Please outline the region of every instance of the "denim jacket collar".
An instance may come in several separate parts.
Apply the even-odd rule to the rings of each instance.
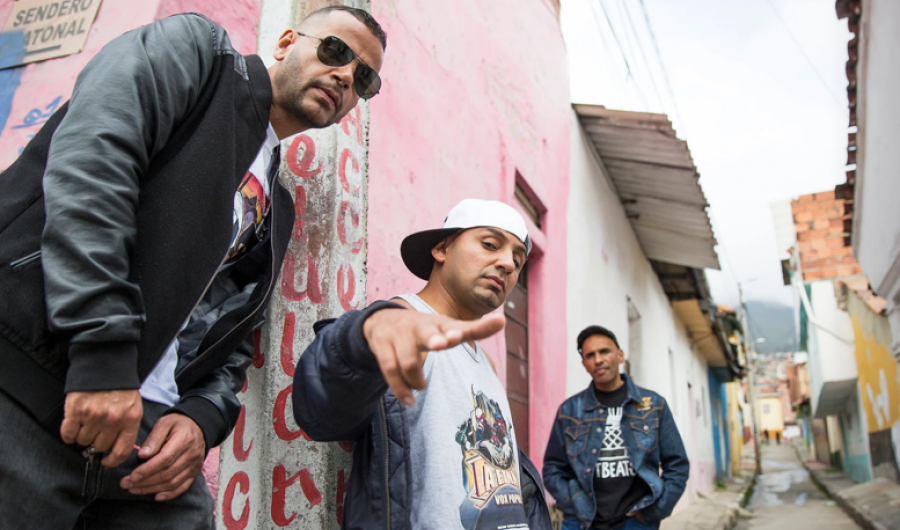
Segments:
[[[634,402],[641,405],[643,396],[638,388],[633,382],[627,374],[619,374],[623,380],[627,389],[626,393],[628,398],[626,402]],[[583,407],[585,412],[590,412],[602,405],[597,401],[594,389],[594,384],[592,380],[585,391],[583,391]]]

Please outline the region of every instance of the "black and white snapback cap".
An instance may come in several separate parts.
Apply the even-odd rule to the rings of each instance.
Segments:
[[[439,243],[451,235],[466,229],[488,227],[503,230],[516,236],[526,247],[526,254],[530,253],[532,245],[524,219],[513,207],[499,201],[475,199],[464,199],[450,210],[442,228],[416,232],[406,237],[401,244],[401,255],[405,265],[416,276],[425,280],[429,279],[433,268],[434,260],[431,251]]]

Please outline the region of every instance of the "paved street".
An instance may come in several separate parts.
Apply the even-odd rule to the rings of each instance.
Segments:
[[[792,449],[786,445],[764,445],[762,455],[763,474],[759,478],[754,494],[747,508],[752,514],[752,518],[741,518],[736,528],[740,530],[800,530],[804,529],[831,530],[855,530],[860,527],[811,482],[808,472],[801,465]]]

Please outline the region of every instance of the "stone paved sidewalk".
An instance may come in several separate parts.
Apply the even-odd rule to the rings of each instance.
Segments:
[[[878,479],[860,484],[855,483],[841,472],[831,469],[820,463],[812,460],[804,448],[795,447],[801,460],[815,481],[836,501],[838,505],[862,527],[867,530],[883,530],[900,529],[900,486],[886,479]]]

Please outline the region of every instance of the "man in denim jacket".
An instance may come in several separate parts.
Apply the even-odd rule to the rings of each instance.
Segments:
[[[546,488],[558,502],[557,507],[566,514],[563,530],[590,529],[608,530],[615,529],[639,530],[658,527],[661,520],[669,516],[684,490],[689,474],[689,464],[679,432],[666,401],[656,393],[637,386],[628,376],[618,371],[625,357],[614,334],[602,326],[590,326],[579,334],[577,342],[583,365],[594,380],[588,388],[565,401],[560,407],[548,444],[544,460],[543,475]]]

